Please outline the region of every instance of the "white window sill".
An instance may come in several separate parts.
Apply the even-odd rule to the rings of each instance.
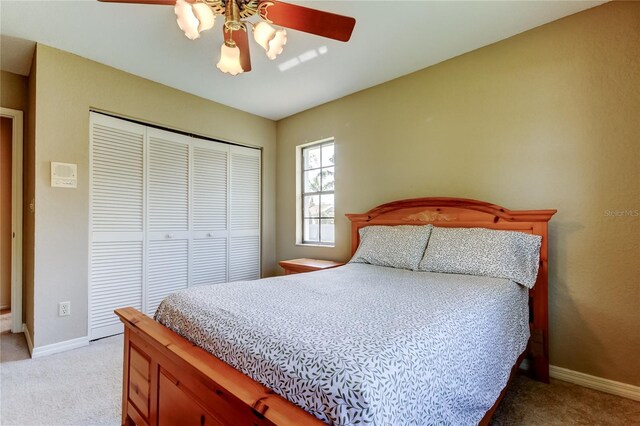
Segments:
[[[320,244],[306,243],[296,243],[296,246],[307,247],[314,247],[331,248],[335,248],[335,245]]]

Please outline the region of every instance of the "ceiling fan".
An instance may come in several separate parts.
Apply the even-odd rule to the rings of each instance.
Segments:
[[[224,42],[221,48],[221,56],[217,66],[221,71],[233,75],[251,70],[250,52],[248,35],[250,26],[255,40],[264,49],[269,59],[275,59],[282,51],[287,39],[286,29],[275,29],[272,24],[344,42],[349,40],[355,25],[355,19],[353,18],[274,0],[98,0],[103,2],[148,4],[153,5],[169,5],[174,7],[178,25],[188,38],[194,40],[199,38],[201,32],[213,28],[216,16],[221,15],[224,20],[223,28]],[[248,20],[255,16],[261,18],[254,23]]]

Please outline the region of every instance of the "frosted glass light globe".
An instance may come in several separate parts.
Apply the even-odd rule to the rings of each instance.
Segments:
[[[199,22],[198,31],[200,32],[205,31],[210,29],[214,27],[215,21],[215,16],[213,12],[210,7],[205,4],[201,3],[196,3],[192,5],[192,7],[195,15]]]
[[[240,62],[240,51],[237,46],[231,47],[223,44],[221,48],[221,56],[219,61],[216,66],[221,72],[228,73],[234,76],[243,72]]]
[[[255,41],[267,51],[268,51],[269,47],[269,42],[274,38],[276,31],[273,27],[266,22],[262,21],[255,26],[253,32],[254,37]]]
[[[194,40],[199,37],[198,27],[200,23],[194,12],[192,5],[184,0],[177,0],[174,9],[174,11],[177,17],[177,22],[179,27],[189,39]]]
[[[283,51],[283,48],[287,41],[287,35],[286,30],[283,29],[278,31],[266,22],[262,21],[255,26],[253,32],[255,41],[265,49],[267,57],[273,60]]]
[[[280,54],[281,54],[285,45],[287,41],[287,35],[286,30],[282,29],[277,31],[273,39],[269,43],[269,48],[266,53],[268,58],[272,60],[276,58]]]

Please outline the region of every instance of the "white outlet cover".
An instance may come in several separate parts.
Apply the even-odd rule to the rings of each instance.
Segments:
[[[59,305],[59,316],[66,316],[70,315],[70,301],[66,301],[64,302],[60,302]]]

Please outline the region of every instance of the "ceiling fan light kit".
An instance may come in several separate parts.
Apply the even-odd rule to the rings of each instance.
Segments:
[[[287,40],[287,34],[285,29],[277,30],[270,25],[266,21],[262,21],[253,26],[253,34],[256,42],[265,49],[267,57],[273,60],[282,52]]]
[[[189,39],[194,40],[200,37],[200,32],[213,28],[215,21],[215,16],[211,8],[203,3],[199,3],[191,4],[184,0],[177,0],[174,9],[174,11],[177,17],[177,22],[179,27]]]
[[[179,27],[189,39],[194,40],[200,37],[200,33],[213,28],[217,15],[222,15],[224,19],[223,31],[225,40],[221,48],[220,59],[216,66],[221,71],[235,76],[251,70],[248,36],[248,27],[252,28],[254,39],[265,51],[267,57],[272,60],[282,53],[287,41],[287,32],[284,28],[276,29],[271,24],[289,28],[345,42],[349,40],[355,24],[354,18],[344,16],[277,1],[253,0],[99,0],[105,2],[173,5]],[[260,22],[254,23],[245,20],[255,16],[262,18]]]
[[[193,5],[194,13],[199,22],[198,31],[199,32],[205,31],[209,29],[213,28],[215,21],[215,16],[211,8],[209,8],[206,4],[202,3],[197,3]]]
[[[225,42],[221,47],[221,52],[220,59],[216,66],[222,72],[230,74],[234,76],[244,72],[244,71],[240,63],[240,51],[238,47],[232,42]]]

